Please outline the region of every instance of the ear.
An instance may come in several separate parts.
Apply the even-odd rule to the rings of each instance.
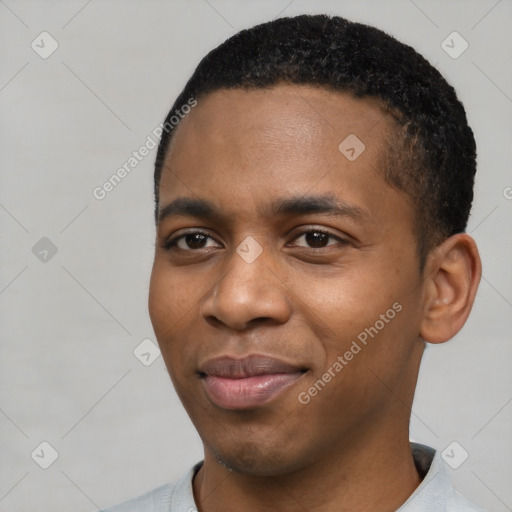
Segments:
[[[425,295],[424,312],[419,335],[426,341],[432,343],[442,343],[454,337],[464,325],[472,307],[481,276],[481,261],[476,244],[472,237],[464,233],[451,236],[430,253],[425,268]]]

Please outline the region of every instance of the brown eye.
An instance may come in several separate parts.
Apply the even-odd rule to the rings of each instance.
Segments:
[[[333,235],[327,232],[322,231],[318,230],[308,230],[294,239],[297,240],[303,239],[306,244],[297,244],[301,247],[311,248],[316,249],[320,249],[331,245],[335,245],[335,243],[343,244],[347,244],[348,242],[339,237]],[[330,239],[334,240],[334,243],[328,243]]]
[[[201,232],[189,232],[176,237],[169,240],[165,242],[164,247],[167,250],[172,250],[176,248],[185,251],[191,251],[203,249],[207,247],[211,247],[213,245],[207,245],[209,240],[216,243],[208,234]]]
[[[326,246],[330,237],[326,234],[321,232],[316,231],[312,231],[305,234],[305,239],[308,244],[313,247],[317,248]]]
[[[184,235],[183,239],[185,243],[188,248],[195,249],[203,248],[205,243],[208,238],[208,236],[201,233],[196,233],[192,234]]]

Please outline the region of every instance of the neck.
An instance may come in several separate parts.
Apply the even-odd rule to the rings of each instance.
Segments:
[[[301,509],[311,512],[330,510],[358,512],[376,510],[393,512],[397,510],[415,490],[421,481],[414,464],[406,429],[405,435],[398,433],[390,439],[389,430],[384,437],[372,435],[363,436],[358,432],[359,443],[356,439],[344,440],[344,447],[334,447],[327,456],[322,456],[318,462],[309,464],[293,472],[277,476],[255,476],[232,471],[221,464],[209,453],[205,453],[205,460],[193,483],[195,498],[200,512],[223,512],[239,510],[250,510],[256,512],[272,510],[286,512]]]

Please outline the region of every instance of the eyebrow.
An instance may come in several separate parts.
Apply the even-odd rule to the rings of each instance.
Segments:
[[[357,206],[346,203],[335,196],[331,194],[316,196],[300,196],[284,198],[280,198],[272,202],[268,211],[272,216],[297,215],[304,215],[314,213],[326,214],[332,216],[340,216],[353,218],[355,220],[361,220],[368,215],[366,211]],[[170,216],[186,216],[195,217],[207,220],[220,221],[227,217],[209,200],[186,197],[181,197],[174,200],[161,209],[158,216],[159,223]]]

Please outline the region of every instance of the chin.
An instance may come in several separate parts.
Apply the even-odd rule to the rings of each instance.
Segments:
[[[288,474],[297,469],[299,465],[296,459],[297,454],[294,452],[288,454],[254,442],[244,442],[236,447],[232,444],[224,449],[207,447],[217,462],[232,471],[241,474],[263,477],[274,477]]]

